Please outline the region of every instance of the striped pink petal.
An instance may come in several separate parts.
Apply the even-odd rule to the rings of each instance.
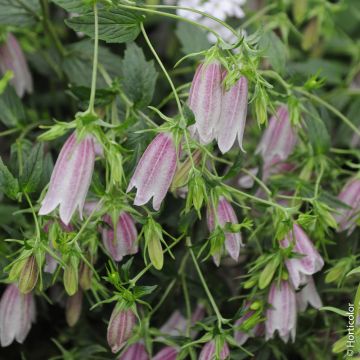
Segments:
[[[238,220],[234,210],[230,203],[223,197],[220,197],[219,202],[218,200],[217,214],[216,214],[219,225],[223,227],[228,223],[237,224]],[[229,255],[237,262],[240,252],[240,247],[243,246],[242,239],[240,232],[236,233],[226,232],[225,235],[225,247]],[[207,222],[210,233],[215,229],[215,218],[212,210],[209,206],[207,214]],[[217,266],[219,265],[220,257],[221,254],[216,254],[214,257],[214,261]]]
[[[318,309],[322,307],[322,302],[320,297],[318,293],[312,276],[307,276],[306,284],[301,290],[301,291],[296,294],[296,297],[298,309],[301,312],[305,311],[308,305],[309,304],[316,309]]]
[[[149,358],[148,353],[147,355],[146,349],[143,343],[142,342],[138,342],[129,346],[125,351],[118,359],[119,360],[148,360]]]
[[[201,141],[205,144],[209,143],[216,137],[216,130],[220,118],[222,95],[222,73],[221,64],[217,62],[213,62],[209,64],[200,64],[197,69],[192,82],[188,103],[195,116],[195,128],[199,135]]]
[[[52,174],[48,191],[43,201],[38,214],[45,215],[50,213],[59,205],[59,212],[62,222],[67,226],[77,208],[81,218],[84,204],[91,181],[94,168],[95,156],[93,137],[91,135],[87,135],[78,142],[75,131],[68,139],[61,150]]]
[[[108,325],[107,332],[107,339],[108,343],[111,348],[112,352],[115,353],[121,349],[125,345],[126,341],[130,338],[134,327],[136,322],[136,317],[131,309],[120,309],[117,305],[113,311]]]
[[[204,345],[201,352],[199,356],[199,360],[214,360],[215,358],[216,352],[215,341],[213,340]],[[224,343],[223,347],[220,353],[220,360],[224,360],[228,358],[230,354],[230,351],[228,346],[227,343]]]
[[[36,314],[34,297],[31,293],[25,294],[21,294],[17,286],[13,284],[7,286],[0,301],[0,343],[2,347],[8,346],[15,340],[20,343],[23,343],[29,332],[32,324],[35,320]]]
[[[288,109],[284,106],[281,106],[278,110],[276,116],[272,116],[269,121],[269,123],[257,148],[256,153],[260,153],[264,160],[265,165],[274,161],[274,157],[280,161],[286,160],[293,150],[297,141],[297,135],[292,127],[289,117]]]
[[[33,82],[32,77],[30,72],[23,52],[18,42],[15,37],[9,32],[6,42],[0,47],[0,70],[3,75],[6,71],[11,70],[14,75],[10,83],[14,86],[16,92],[19,97],[23,96],[25,92],[31,93],[33,90]]]
[[[312,275],[321,270],[324,265],[324,261],[311,241],[299,225],[294,224],[292,233],[291,231],[280,244],[284,248],[289,247],[294,238],[294,246],[293,251],[304,256],[300,258],[292,258],[285,261],[286,265],[289,272],[290,278],[295,288],[298,289],[300,285],[305,284],[307,279],[306,275]]]
[[[116,236],[114,238],[114,231],[112,222],[111,217],[107,215],[103,218],[109,225],[112,228],[102,228],[102,239],[105,247],[111,256],[115,261],[121,261],[124,256],[137,253],[138,249],[137,239],[138,235],[137,230],[135,226],[133,218],[126,212],[122,212],[119,216],[116,232]]]
[[[183,335],[185,332],[187,324],[185,317],[181,314],[179,310],[175,310],[171,315],[167,321],[161,326],[160,331],[160,332],[170,336],[176,336]]]
[[[279,286],[274,282],[271,286],[268,297],[268,302],[270,306],[266,313],[267,318],[265,323],[266,333],[266,340],[274,337],[276,330],[284,342],[288,342],[290,335],[293,341],[295,340],[297,315],[295,291],[287,281],[282,281]]]
[[[155,360],[176,360],[178,352],[179,351],[175,348],[170,346],[167,346],[158,352],[152,359]]]
[[[334,216],[338,224],[338,230],[343,231],[348,230],[348,235],[352,232],[356,226],[357,219],[360,215],[360,178],[351,178],[345,185],[338,197],[342,202],[350,206],[352,209],[337,209],[337,213]]]
[[[237,137],[240,149],[244,152],[242,143],[246,120],[247,113],[248,91],[248,83],[246,77],[241,77],[229,90],[223,93],[220,118],[217,128],[217,140],[219,148],[222,153],[225,153],[231,149]]]
[[[150,144],[142,156],[138,164],[130,182],[127,191],[128,193],[133,187],[137,187],[137,191],[134,204],[140,206],[146,204],[153,196],[153,207],[155,210],[159,210],[160,206],[168,191],[175,173],[177,160],[176,147],[171,134],[165,133],[159,133]]]

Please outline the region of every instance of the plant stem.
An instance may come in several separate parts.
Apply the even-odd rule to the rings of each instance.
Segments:
[[[156,51],[152,45],[149,38],[148,37],[145,29],[143,23],[140,24],[140,25],[142,33],[145,39],[145,40],[149,47],[167,79],[172,90],[176,101],[179,113],[182,119],[183,117],[184,119],[182,107],[175,87],[167,71],[158,55]]]
[[[52,25],[51,21],[49,21],[50,17],[49,12],[49,7],[48,0],[42,0],[40,1],[43,15],[43,23],[45,30],[53,41],[55,46],[62,57],[66,56],[67,52],[65,48],[63,46]]]
[[[193,251],[191,247],[190,246],[189,250],[195,267],[203,287],[206,293],[214,311],[216,315],[218,323],[218,327],[220,331],[221,331],[223,319],[218,308],[214,299],[207,285],[203,275],[197,261]]]
[[[37,241],[41,240],[40,239],[41,234],[40,232],[40,228],[36,214],[32,204],[31,200],[29,196],[25,191],[24,194],[24,195],[31,209],[33,216],[36,228],[37,236]]]
[[[98,56],[98,41],[99,43],[98,34],[98,14],[96,2],[94,4],[94,48],[93,61],[92,78],[91,87],[91,91],[88,110],[89,113],[94,114],[94,105],[95,101],[96,85],[97,76]]]

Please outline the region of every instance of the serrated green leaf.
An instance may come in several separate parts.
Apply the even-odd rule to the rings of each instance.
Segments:
[[[91,9],[91,6],[84,4],[84,1],[80,0],[52,0],[52,2],[61,7],[65,10],[72,13],[81,13],[86,11],[90,11],[88,10]]]
[[[14,127],[20,123],[21,121],[25,119],[25,112],[22,104],[14,89],[9,85],[4,92],[0,96],[0,120],[5,126],[10,127]]]
[[[122,84],[125,91],[132,102],[139,107],[144,107],[150,104],[154,93],[156,81],[158,75],[154,65],[153,61],[147,61],[143,53],[142,49],[135,44],[133,43],[127,45],[127,46],[122,63]]]
[[[26,27],[34,25],[36,22],[36,16],[40,11],[40,4],[38,0],[0,0],[0,25],[6,25],[22,27]]]
[[[116,9],[112,10],[100,10],[98,13],[99,35],[99,39],[103,40],[109,43],[122,43],[135,40],[140,32],[140,24],[144,18],[128,10]],[[74,17],[65,21],[66,24],[72,29],[77,32],[82,32],[93,38],[94,36],[94,16],[92,12],[83,15]]]
[[[19,191],[19,187],[18,180],[14,178],[14,177],[9,170],[0,157],[0,191],[5,193],[8,197],[12,199],[16,199],[16,197]]]

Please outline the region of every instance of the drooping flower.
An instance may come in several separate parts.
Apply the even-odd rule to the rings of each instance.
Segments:
[[[256,150],[256,153],[260,153],[263,159],[264,165],[263,171],[264,175],[264,178],[268,177],[271,172],[272,168],[278,166],[280,162],[285,161],[293,151],[297,141],[297,135],[291,124],[288,111],[285,106],[281,106],[277,111],[276,116],[272,116],[269,121],[269,124],[264,133]]]
[[[81,314],[82,308],[83,294],[81,290],[79,290],[73,295],[68,297],[66,303],[66,310],[65,314],[66,320],[69,326],[71,327],[75,326],[79,319]]]
[[[25,57],[21,48],[15,36],[9,33],[6,41],[0,48],[0,70],[3,75],[5,72],[11,70],[13,73],[13,77],[10,82],[13,85],[18,96],[21,97],[26,93],[32,93],[33,89],[33,82],[32,77],[27,64]]]
[[[222,96],[222,68],[220,62],[212,62],[208,64],[200,64],[196,71],[192,83],[188,103],[195,116],[195,121],[194,128],[198,134],[202,143],[207,144],[211,142],[216,137],[216,133],[219,122],[221,112]]]
[[[251,337],[253,337],[262,333],[263,327],[263,323],[258,323],[247,331],[243,331],[242,329],[236,330],[234,332],[234,337],[238,345],[241,346]],[[235,322],[235,327],[239,327],[251,318],[255,313],[255,311],[249,309],[249,303],[246,307],[246,313]]]
[[[234,210],[230,203],[223,197],[220,197],[218,203],[215,215],[214,210],[210,207],[208,207],[207,216],[207,220],[208,228],[210,232],[214,231],[216,227],[216,219],[221,227],[225,226],[227,222],[228,223],[237,224],[238,220]],[[225,247],[230,256],[237,262],[240,252],[240,247],[243,246],[242,240],[240,232],[235,233],[229,232],[225,232]],[[218,267],[220,262],[221,253],[213,255],[214,262]]]
[[[242,76],[229,90],[224,92],[222,98],[221,110],[219,123],[217,127],[216,136],[219,148],[223,154],[230,150],[234,143],[237,137],[240,149],[244,151],[242,144],[247,113],[248,91],[248,82],[246,78]]]
[[[185,318],[181,313],[179,310],[175,310],[171,315],[167,321],[161,326],[160,331],[162,333],[166,334],[170,336],[176,336],[183,335],[185,332],[187,324],[187,322]]]
[[[199,360],[213,360],[216,353],[216,348],[215,341],[213,340],[211,341],[206,343],[203,347],[199,356]],[[224,360],[228,358],[230,354],[230,351],[228,346],[226,342],[225,342],[220,352],[220,360]]]
[[[357,219],[360,215],[360,178],[356,177],[349,180],[345,185],[338,196],[339,200],[348,205],[352,209],[337,209],[337,213],[334,216],[338,224],[338,231],[346,231],[347,229],[349,235],[355,228]]]
[[[137,191],[134,203],[135,205],[140,206],[146,204],[153,196],[153,207],[155,210],[159,210],[161,204],[167,193],[175,173],[177,158],[176,147],[171,134],[167,133],[159,133],[146,149],[139,162],[129,184],[127,191],[128,193],[133,187],[137,187]]]
[[[288,342],[290,335],[293,342],[295,340],[296,330],[297,312],[295,291],[287,281],[280,281],[282,282],[278,285],[275,281],[271,286],[268,297],[268,302],[270,306],[266,313],[267,318],[265,323],[266,335],[266,340],[273,338],[276,331],[276,329],[284,342]]]
[[[170,346],[166,346],[157,353],[152,359],[155,360],[176,360],[178,352],[178,350],[174,347]]]
[[[323,259],[309,238],[299,225],[294,224],[293,228],[281,243],[280,242],[281,247],[286,248],[294,244],[293,252],[300,254],[302,258],[291,258],[285,261],[289,274],[290,279],[295,289],[298,289],[300,285],[305,284],[307,279],[306,275],[312,275],[321,270],[324,265]]]
[[[116,305],[111,315],[107,330],[107,339],[108,343],[111,348],[112,352],[115,353],[123,347],[125,343],[130,337],[132,333],[134,327],[136,323],[136,317],[134,313],[131,309],[125,309]]]
[[[142,342],[138,342],[129,346],[124,352],[118,359],[119,360],[148,360],[149,358],[145,347],[143,343]]]
[[[7,286],[0,300],[0,343],[3,348],[9,345],[15,340],[20,343],[23,343],[29,332],[36,316],[35,301],[32,293],[24,294],[21,293],[15,283]]]
[[[129,214],[125,212],[121,212],[118,219],[116,230],[114,229],[111,217],[108,215],[104,215],[104,221],[108,224],[110,228],[102,227],[102,239],[105,247],[111,256],[115,261],[121,261],[124,256],[137,253],[138,249],[137,239],[138,235],[137,230],[135,226],[133,218]],[[114,237],[114,231],[116,231],[116,235]]]
[[[312,276],[307,276],[306,285],[302,288],[300,292],[296,293],[297,306],[299,311],[301,312],[305,311],[308,305],[309,304],[316,309],[318,309],[322,307],[322,302],[320,297],[318,293]]]
[[[82,219],[82,212],[86,197],[91,181],[94,168],[95,159],[94,140],[90,134],[79,140],[75,131],[67,140],[61,150],[55,165],[50,181],[49,188],[39,211],[39,215],[45,215],[50,213],[59,205],[59,212],[62,222],[67,226],[77,208]]]

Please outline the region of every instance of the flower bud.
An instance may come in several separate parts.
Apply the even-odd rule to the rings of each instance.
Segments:
[[[80,317],[81,313],[82,305],[82,301],[83,295],[81,290],[79,290],[73,295],[68,297],[66,303],[66,314],[65,312],[67,324],[71,327],[73,327],[78,321]]]
[[[162,230],[161,226],[157,223],[150,217],[144,227],[144,231],[145,245],[148,251],[149,256],[150,260],[153,265],[157,270],[161,270],[163,266],[163,252],[161,244],[163,240]]]
[[[308,5],[307,2],[309,1],[305,0],[300,0],[302,1],[294,1],[293,4],[292,11],[294,19],[296,24],[299,25],[302,23],[305,18],[305,17],[307,10]]]
[[[207,192],[206,185],[201,173],[197,170],[194,170],[191,178],[188,185],[188,189],[189,189],[187,197],[186,206],[186,212],[190,211],[191,207],[193,206],[197,212],[199,217],[201,217],[200,211],[203,205],[204,200],[207,199]]]
[[[130,337],[132,333],[134,327],[136,323],[136,317],[134,313],[130,308],[124,309],[122,305],[117,304],[114,309],[111,315],[107,330],[107,339],[108,343],[111,348],[112,352],[115,353],[119,351]]]
[[[255,98],[255,114],[257,121],[257,123],[261,125],[266,123],[268,118],[267,113],[267,95],[265,91],[261,88],[258,92],[258,94]]]
[[[19,278],[18,286],[21,293],[26,294],[33,290],[37,283],[39,274],[39,270],[36,259],[34,255],[30,255],[26,260],[23,265]]]
[[[318,18],[314,17],[310,21],[307,25],[304,31],[302,45],[303,50],[307,51],[311,49],[318,43],[319,39],[319,22]]]
[[[30,293],[26,294],[22,294],[14,283],[7,286],[0,300],[0,343],[2,347],[8,346],[15,340],[20,343],[23,343],[29,332],[33,322],[35,322],[36,313],[34,296]]]
[[[64,286],[67,293],[70,296],[74,295],[78,290],[78,271],[79,261],[77,256],[71,255],[70,255],[65,265],[63,279]]]
[[[85,291],[90,289],[91,288],[92,280],[92,271],[90,267],[83,261],[80,263],[79,276],[79,284],[81,288],[81,289]]]
[[[173,193],[176,189],[184,187],[188,182],[190,172],[192,168],[193,162],[196,166],[200,163],[202,156],[202,154],[200,150],[196,150],[192,155],[192,161],[190,157],[187,157],[185,161],[179,165],[174,176],[170,189]]]

